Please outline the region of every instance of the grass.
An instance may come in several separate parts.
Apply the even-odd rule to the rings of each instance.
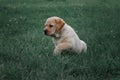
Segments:
[[[120,1],[112,0],[90,0],[92,1],[84,0],[47,0],[0,0],[0,80],[120,80],[120,24],[120,7],[119,5]],[[53,56],[53,51],[54,47],[50,37],[48,37],[43,34],[43,28],[45,20],[49,17],[54,15],[62,18],[70,25],[75,29],[80,38],[86,42],[88,46],[88,50],[86,54],[82,54],[75,56],[66,55],[66,56],[61,55],[57,56]]]

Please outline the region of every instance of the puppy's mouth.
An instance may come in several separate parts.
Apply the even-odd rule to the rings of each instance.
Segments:
[[[53,36],[55,32],[50,33],[48,30],[44,30],[44,34],[48,36]]]
[[[46,30],[44,30],[44,34],[47,35],[48,35],[48,31]]]

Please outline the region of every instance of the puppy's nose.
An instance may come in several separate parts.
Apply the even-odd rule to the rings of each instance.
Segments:
[[[44,29],[44,34],[47,35],[47,31],[48,30]]]

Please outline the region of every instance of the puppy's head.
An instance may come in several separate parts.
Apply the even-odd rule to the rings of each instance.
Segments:
[[[59,33],[63,27],[65,23],[64,20],[58,17],[51,17],[47,19],[45,23],[44,32],[45,35],[47,35],[51,36],[56,34],[57,31]]]

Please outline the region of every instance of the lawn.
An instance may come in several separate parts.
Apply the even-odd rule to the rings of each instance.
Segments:
[[[120,9],[119,0],[0,0],[0,80],[120,80]],[[57,16],[62,18],[70,25],[74,28],[77,33],[79,37],[87,43],[88,49],[86,54],[72,55],[63,55],[53,56],[54,46],[50,37],[43,35],[43,29],[45,20],[51,16]]]

